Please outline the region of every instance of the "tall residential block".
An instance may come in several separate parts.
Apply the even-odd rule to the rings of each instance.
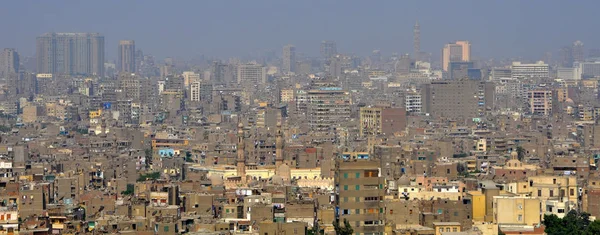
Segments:
[[[493,83],[473,80],[455,80],[453,81],[435,81],[430,84],[424,84],[421,90],[421,94],[424,112],[428,113],[435,117],[443,117],[447,118],[468,120],[483,116],[487,110],[494,107],[494,100],[495,88]]]
[[[136,73],[136,65],[135,42],[132,40],[122,40],[119,42],[118,59],[119,72]]]
[[[296,50],[295,46],[291,45],[287,45],[283,47],[283,65],[282,72],[285,74],[293,72],[295,72],[296,62]]]
[[[551,90],[533,90],[528,92],[529,106],[529,110],[531,114],[536,115],[546,116],[552,114],[552,104],[553,96]]]
[[[308,91],[307,94],[308,98],[307,113],[309,125],[313,131],[331,131],[336,127],[343,123],[347,122],[350,118],[351,112],[351,103],[352,105],[350,94],[338,87],[320,87],[320,88]]]
[[[344,224],[344,220],[348,220],[353,229],[356,234],[383,234],[385,225],[385,204],[383,199],[385,196],[385,179],[380,176],[380,166],[379,161],[370,160],[368,154],[348,154],[344,153],[341,159],[337,159],[336,166],[335,182],[336,188],[336,209],[335,218],[340,224]]]
[[[449,66],[450,62],[465,61],[465,62],[470,61],[471,57],[471,45],[469,41],[457,41],[454,43],[450,43],[445,45],[442,51],[442,67],[444,71],[448,71]]]
[[[1,52],[0,53],[0,77],[5,77],[9,75],[9,74],[18,73],[19,71],[19,55],[16,51],[15,49],[10,48],[6,48]]]
[[[97,33],[47,33],[37,37],[36,55],[37,59],[37,72],[42,73],[76,75],[91,75],[103,77],[104,73],[105,47],[104,36]]]

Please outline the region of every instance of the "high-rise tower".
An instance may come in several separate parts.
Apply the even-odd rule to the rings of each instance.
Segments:
[[[245,182],[246,176],[246,169],[245,146],[243,124],[240,122],[238,125],[238,133],[237,154],[237,159],[236,163],[237,167],[237,176],[241,177],[242,182]]]
[[[97,33],[47,33],[37,37],[36,41],[37,73],[43,73],[77,75],[92,75],[104,77],[104,36]]]
[[[417,20],[413,28],[413,32],[414,42],[413,40],[414,46],[414,56],[413,56],[417,62],[420,58],[420,27],[418,22]]]
[[[132,40],[121,40],[119,43],[119,59],[118,63],[119,68],[119,72],[136,73],[135,42]]]
[[[283,66],[282,71],[285,73],[295,72],[296,58],[296,50],[295,46],[291,45],[287,45],[283,47]]]

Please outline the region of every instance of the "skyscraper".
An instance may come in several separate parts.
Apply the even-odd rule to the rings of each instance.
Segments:
[[[322,41],[321,44],[320,51],[321,57],[325,58],[323,59],[328,59],[336,55],[337,53],[336,41]]]
[[[414,46],[414,56],[415,60],[419,61],[420,59],[420,27],[418,21],[417,21],[414,26],[413,28]]]
[[[104,76],[104,59],[105,51],[104,36],[97,33],[47,33],[36,38],[37,73],[41,73],[79,75],[89,75]]]
[[[132,40],[121,40],[119,43],[119,47],[118,54],[119,52],[118,64],[119,72],[136,73],[136,59],[135,42]]]
[[[582,62],[585,60],[584,49],[584,44],[580,41],[578,40],[573,43],[572,49],[572,53],[574,62]]]
[[[12,73],[18,73],[19,69],[19,56],[15,49],[10,48],[6,48],[1,52],[0,53],[0,77],[5,77]]]
[[[283,47],[283,65],[282,72],[285,73],[295,72],[296,60],[296,54],[295,50],[296,50],[295,46],[291,45],[287,45]]]
[[[471,51],[471,45],[469,41],[457,41],[454,43],[450,43],[445,45],[442,52],[442,67],[444,71],[448,71],[448,67],[450,62],[460,61],[464,61],[466,62],[470,61]]]

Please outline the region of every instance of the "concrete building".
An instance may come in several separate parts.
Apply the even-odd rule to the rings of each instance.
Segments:
[[[469,75],[469,70],[474,68],[474,66],[473,62],[457,61],[451,61],[449,64],[448,72],[445,74],[447,74],[446,79],[451,80],[464,80],[468,79],[477,80],[481,80],[476,78],[471,78]]]
[[[515,79],[523,79],[532,78],[545,79],[549,78],[549,65],[541,61],[531,64],[526,64],[519,62],[513,62],[511,66],[511,77]]]
[[[118,55],[118,71],[120,72],[135,73],[137,72],[136,67],[135,44],[136,43],[132,40],[122,40],[119,42]]]
[[[578,69],[575,72],[579,78],[583,79],[586,78],[591,78],[600,76],[600,61],[596,61],[592,62],[581,62],[575,63],[574,68]]]
[[[10,48],[6,48],[1,52],[0,53],[0,77],[6,77],[10,74],[14,74],[19,72],[19,65],[20,61],[19,59],[19,55],[15,49]]]
[[[196,102],[200,101],[200,82],[192,82],[190,86],[190,100],[192,101],[196,101]]]
[[[252,63],[247,64],[242,64],[237,66],[237,80],[238,84],[262,84],[266,83],[267,79],[267,72],[266,67],[258,64]]]
[[[581,79],[581,73],[579,72],[579,68],[569,68],[559,67],[561,68],[557,68],[557,76],[559,79],[570,80],[577,80]]]
[[[295,66],[296,68],[296,50],[295,46],[291,45],[287,45],[283,47],[283,63],[282,72],[285,74],[296,72]]]
[[[551,90],[533,90],[528,93],[529,112],[534,115],[548,116],[548,115],[552,114],[552,102],[553,98]]]
[[[490,73],[490,76],[491,80],[498,80],[510,78],[512,77],[512,72],[510,68],[493,68]]]
[[[494,97],[495,89],[493,83],[469,80],[463,81],[436,81],[429,84],[425,84],[421,90],[421,94],[424,112],[436,117],[443,117],[457,119],[470,119],[483,116],[487,109],[494,107]]]
[[[404,131],[406,127],[406,110],[402,108],[380,107],[360,107],[360,135],[364,137],[367,136],[371,136],[384,135],[388,136],[393,135],[397,132]]]
[[[188,87],[191,83],[196,82],[197,82],[201,81],[200,76],[201,75],[192,71],[186,71],[182,73],[182,75],[184,79],[184,86]]]
[[[336,42],[334,41],[323,41],[321,42],[320,51],[321,57],[325,59],[328,59],[336,55],[337,53],[337,49]]]
[[[470,61],[471,53],[471,45],[469,41],[455,41],[457,42],[446,44],[442,51],[442,67],[444,71],[448,71],[449,66],[451,62],[455,62],[462,61],[466,62]]]
[[[349,93],[338,87],[322,87],[307,92],[308,99],[307,110],[307,115],[310,128],[315,131],[330,131],[341,124],[346,122],[350,119],[352,102]]]
[[[541,206],[540,199],[531,197],[522,197],[500,196],[495,196],[493,199],[494,223],[501,225],[525,225],[530,226],[539,225],[541,221]]]
[[[405,107],[408,114],[418,114],[422,113],[422,104],[421,93],[412,92],[410,93],[405,94]]]
[[[338,159],[337,164],[335,181],[336,187],[336,197],[335,202],[337,207],[335,217],[342,225],[345,218],[347,219],[354,230],[355,234],[375,234],[384,232],[385,218],[384,210],[385,204],[383,201],[385,194],[384,184],[385,186],[384,178],[379,176],[379,162],[370,160],[366,157],[368,159]]]
[[[76,75],[91,75],[104,77],[105,46],[104,37],[97,33],[47,33],[37,37],[36,55],[37,63],[37,72],[42,73]]]
[[[280,102],[283,103],[293,102],[294,100],[294,90],[292,89],[284,89],[280,90]]]

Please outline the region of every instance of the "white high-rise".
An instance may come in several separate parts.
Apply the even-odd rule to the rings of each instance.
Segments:
[[[531,64],[526,64],[519,62],[513,62],[511,66],[511,77],[515,79],[539,78],[549,78],[549,65],[541,61]]]

